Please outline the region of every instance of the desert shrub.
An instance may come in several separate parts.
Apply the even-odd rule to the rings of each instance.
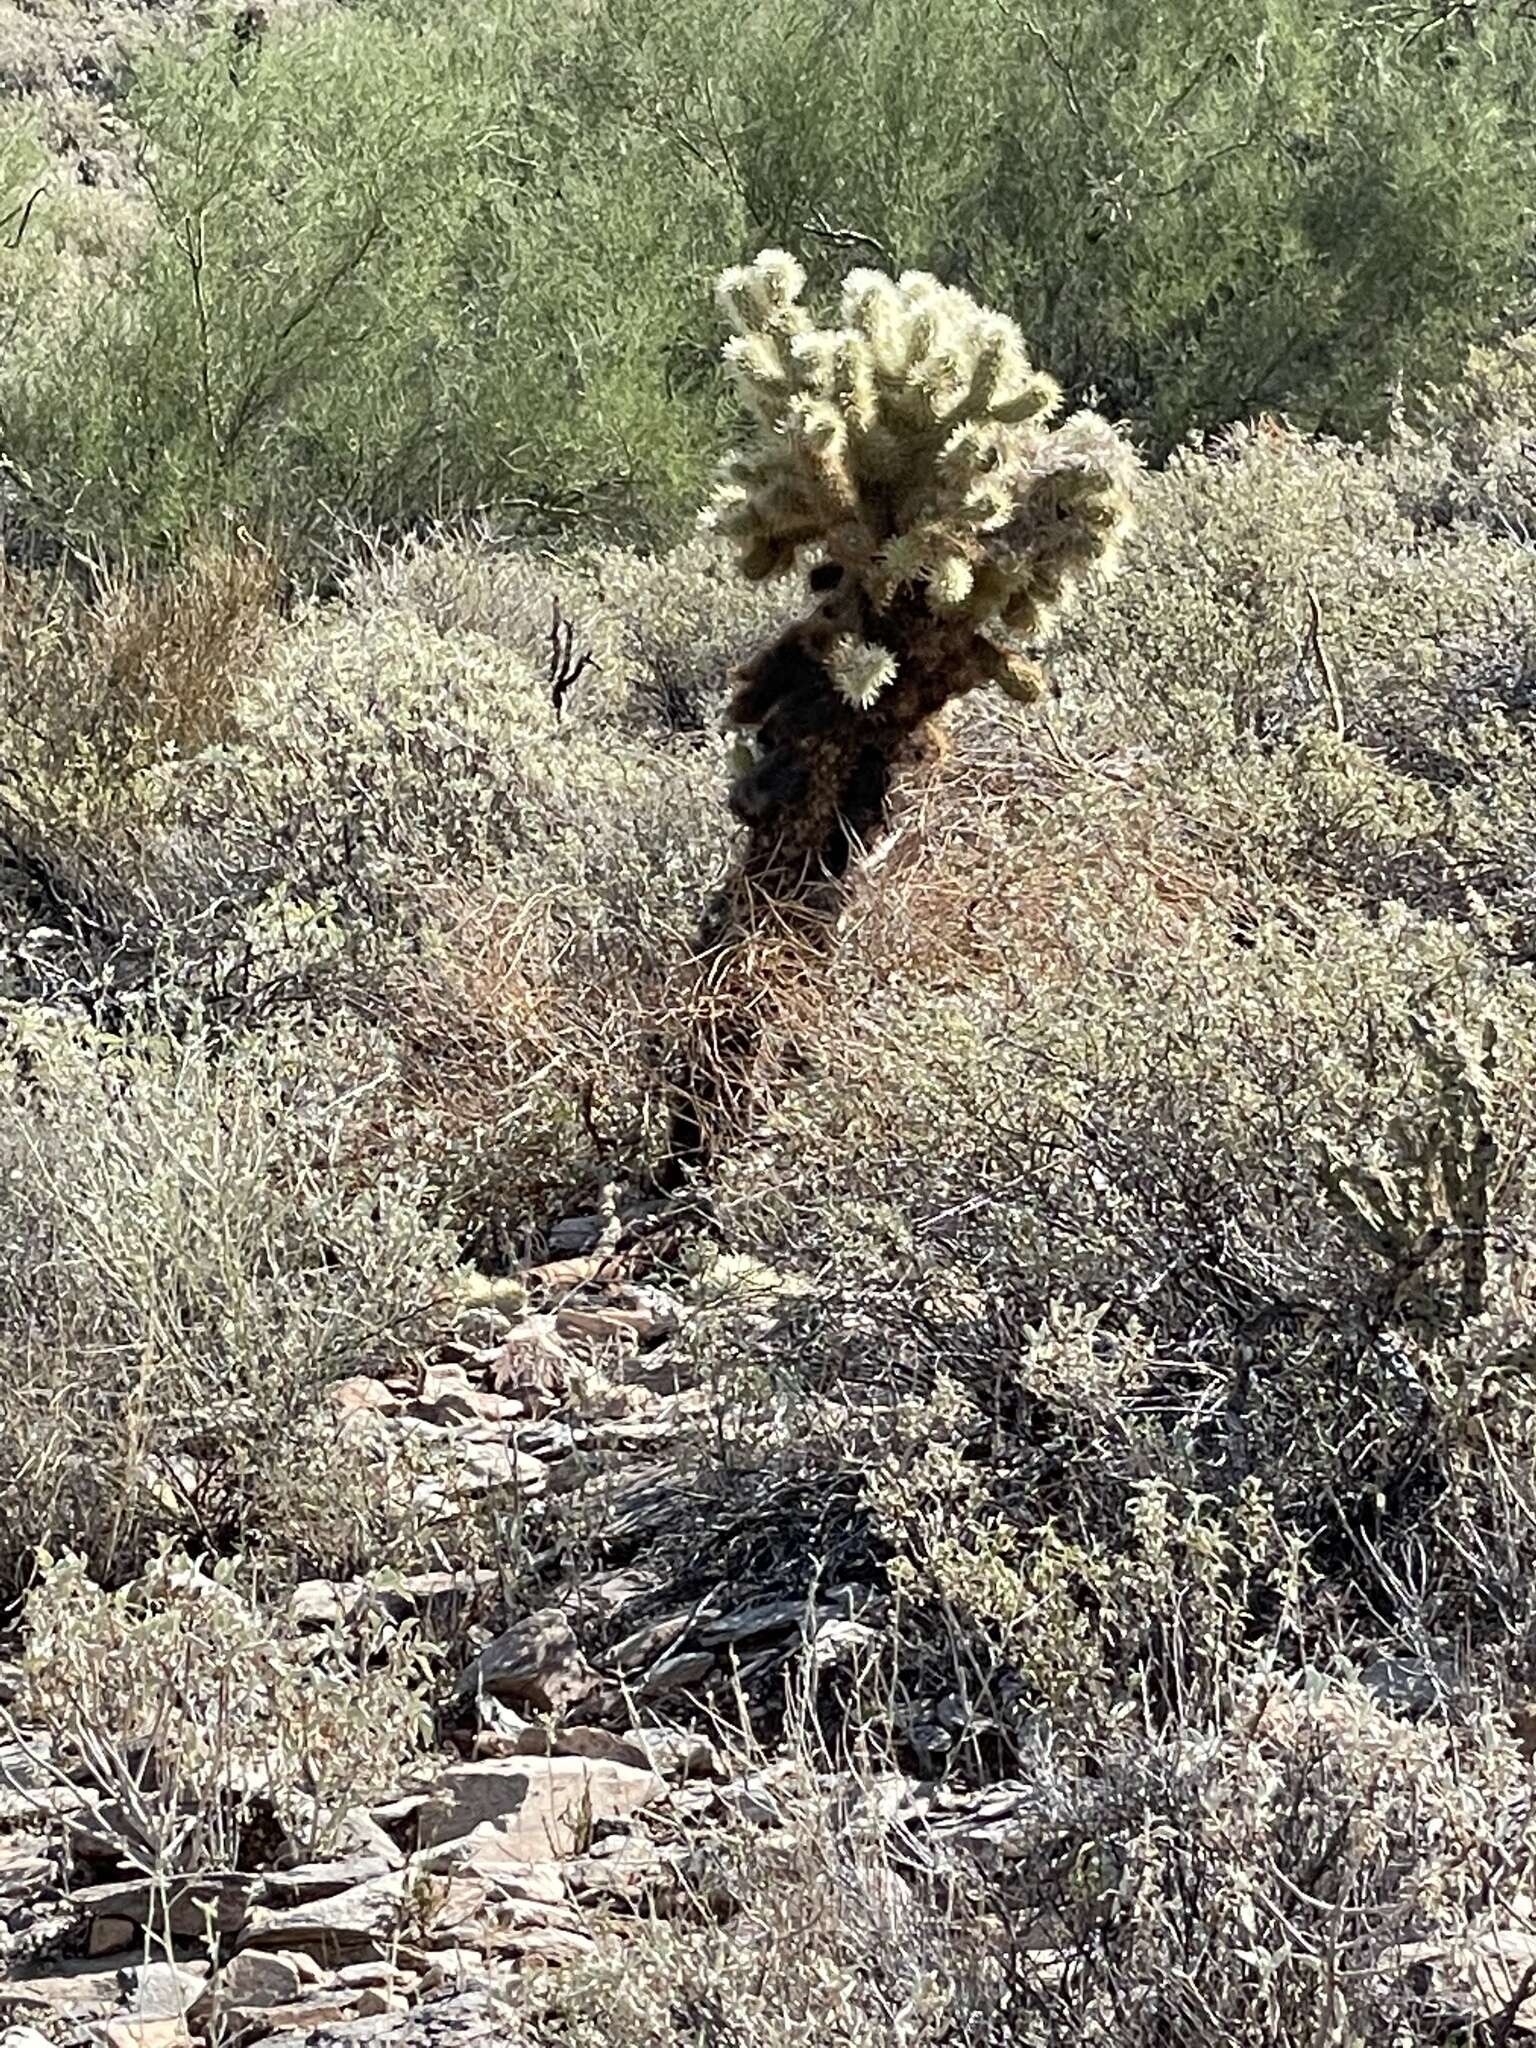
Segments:
[[[1460,17],[1411,19],[1350,1],[1205,8],[1195,22],[1150,5],[993,6],[990,0],[908,0],[901,6],[844,8],[797,0],[761,10],[727,158],[761,236],[840,268],[851,246],[881,262],[930,268],[1014,315],[1062,382],[1144,423],[1158,448],[1267,406],[1348,431],[1384,424],[1392,380],[1431,381],[1453,372],[1465,342],[1511,311],[1530,244],[1530,215],[1517,187],[1533,29],[1519,8],[1494,7],[1466,34]],[[706,147],[705,90],[689,131]]]
[[[586,503],[642,522],[695,484],[700,451],[666,396],[666,335],[695,246],[721,233],[720,205],[702,180],[665,183],[641,139],[580,132],[560,82],[580,63],[581,26],[510,0],[494,21],[388,19],[378,10],[294,19],[239,53],[223,17],[194,39],[171,37],[139,56],[124,113],[143,139],[138,197],[150,225],[139,252],[74,307],[66,349],[17,358],[0,393],[7,458],[24,477],[34,518],[104,545],[165,545],[228,510],[317,538],[341,525],[396,526],[471,505]]]
[[[0,1572],[11,1587],[26,1576],[34,1545],[77,1549],[91,1571],[114,1581],[132,1574],[162,1532],[218,1550],[237,1543],[340,1567],[385,1545],[391,1527],[409,1519],[341,1435],[322,1398],[329,1380],[407,1356],[436,1325],[452,1246],[426,1226],[406,1180],[349,1191],[334,1167],[368,1085],[341,1033],[247,1043],[237,1060],[219,1060],[206,1040],[141,1033],[116,1041],[37,1005],[10,1006],[2,1048],[4,1260],[0,1297],[5,1393],[0,1405]]]
[[[1257,1657],[1436,1653],[1501,1690],[1528,1683],[1536,1619],[1528,1600],[1532,1188],[1525,1142],[1536,1086],[1536,1013],[1530,981],[1529,550],[1473,521],[1419,530],[1399,500],[1399,459],[1263,428],[1181,455],[1149,484],[1123,576],[1095,599],[1051,666],[1060,699],[1040,718],[996,702],[965,707],[933,789],[906,820],[845,936],[847,976],[792,1033],[798,1077],[761,1132],[721,1167],[714,1190],[726,1241],[799,1281],[780,1304],[713,1334],[715,1363],[756,1406],[736,1449],[804,1502],[821,1554],[855,1559],[904,1601],[906,1726],[932,1732],[946,1694],[981,1701],[979,1747],[923,1748],[931,1767],[992,1771],[1036,1713],[1091,1755],[1131,1696],[1153,1717],[1223,1719]],[[737,1552],[690,1532],[691,1571],[731,1573]]]
[[[348,1805],[393,1787],[430,1728],[408,1637],[387,1634],[343,1644],[286,1636],[258,1606],[225,1560],[199,1564],[163,1548],[151,1557],[142,1576],[110,1593],[94,1582],[77,1555],[46,1561],[24,1604],[20,1708],[29,1726],[47,1728],[58,1767],[77,1773],[103,1797],[93,1817],[123,1860],[162,1881],[203,1871],[245,1868],[248,1842],[258,1858],[262,1823],[283,1828],[301,1856],[325,1852]]]
[[[1476,522],[1500,537],[1530,545],[1536,538],[1536,362],[1536,339],[1518,332],[1499,347],[1474,351],[1463,378],[1447,391],[1428,393],[1398,425],[1393,482],[1416,524],[1444,527]]]
[[[522,651],[424,604],[386,570],[358,597],[367,614],[323,613],[224,653],[187,703],[210,728],[177,751],[151,741],[96,652],[97,611],[68,606],[12,616],[17,658],[6,668],[11,769],[0,785],[8,858],[0,971],[15,1000],[69,1005],[113,1032],[135,1017],[224,1041],[342,1011],[371,1033],[380,1069],[355,1128],[351,1169],[362,1186],[397,1159],[409,1178],[428,1174],[432,1211],[479,1243],[530,1227],[558,1191],[646,1156],[653,1036],[670,971],[724,837],[711,791],[717,751],[673,748],[629,698],[622,620],[604,612],[600,645],[621,650],[556,712],[533,628]],[[505,564],[547,632],[551,589],[586,608],[594,572]],[[117,719],[137,751],[108,774],[97,759]],[[170,638],[176,648],[193,633],[184,619]],[[117,648],[115,611],[100,631]]]
[[[1080,1776],[1042,1748],[1025,1777],[997,1789],[986,1848],[947,1857],[945,1803],[912,1800],[894,1828],[879,1823],[902,1800],[889,1778],[776,1776],[777,1823],[756,1837],[712,1845],[719,1888],[740,1902],[740,1914],[715,1927],[701,1914],[652,1927],[567,1970],[526,2018],[540,2044],[789,2041],[809,2022],[842,2048],[880,2041],[978,2048],[1000,2043],[1198,2044],[1437,2038],[1458,2007],[1424,1998],[1412,1963],[1497,1929],[1529,1864],[1518,1753],[1491,1728],[1461,1735],[1453,1765],[1447,1733],[1396,1724],[1355,1687],[1317,1678],[1309,1685],[1254,1688],[1229,1732],[1151,1741],[1128,1729]],[[1512,2010],[1521,1972],[1514,1940],[1505,1966]],[[1499,2017],[1501,1994],[1460,2006]],[[957,1842],[976,1818],[955,1815]]]
[[[0,690],[10,736],[8,774],[25,787],[73,782],[86,802],[108,801],[139,772],[166,758],[187,755],[233,734],[235,696],[271,625],[275,581],[270,560],[254,547],[193,550],[173,569],[147,577],[112,571],[83,592],[57,573],[0,571]]]
[[[227,17],[173,22],[113,69],[112,179],[85,189],[55,170],[16,250],[0,237],[0,303],[12,307],[0,391],[0,435],[20,530],[115,548],[171,545],[232,510],[321,557],[379,527],[415,532],[474,508],[509,522],[669,538],[696,504],[724,428],[704,284],[723,262],[774,239],[809,262],[819,286],[854,260],[927,268],[1014,315],[1063,383],[1134,419],[1155,451],[1268,406],[1350,433],[1385,426],[1395,391],[1453,382],[1469,342],[1490,339],[1517,308],[1529,247],[1522,92],[1535,31],[1514,4],[1421,19],[1348,0],[1274,0],[1258,13],[1223,4],[1191,27],[1144,5],[1010,9],[987,0],[905,0],[897,7],[828,8],[821,0],[764,0],[747,11],[701,0],[659,16],[626,0],[554,12],[517,0],[432,11],[376,1],[338,14],[297,8],[238,50]],[[1523,518],[1513,446],[1498,504]]]
[[[657,555],[618,545],[557,552],[487,545],[488,537],[441,536],[380,551],[355,570],[348,586],[359,609],[389,608],[411,616],[436,633],[493,641],[552,689],[553,629],[569,630],[572,659],[592,658],[561,706],[565,721],[613,720],[646,739],[704,747],[714,742],[732,667],[789,617],[789,600],[782,591],[742,585],[719,542],[701,536]]]
[[[1092,635],[1076,635],[1053,667],[1062,693],[1061,722],[1075,750],[1173,805],[1166,831],[1209,866],[1267,878],[1320,907],[1342,893],[1371,906],[1396,900],[1484,931],[1493,947],[1518,960],[1528,948],[1533,906],[1529,868],[1516,850],[1528,841],[1528,742],[1536,620],[1536,576],[1530,551],[1473,523],[1418,533],[1397,492],[1398,460],[1265,427],[1227,435],[1209,455],[1180,455],[1148,494],[1126,574],[1093,610]]]

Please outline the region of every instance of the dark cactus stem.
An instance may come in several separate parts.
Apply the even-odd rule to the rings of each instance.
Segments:
[[[751,1086],[769,1024],[789,996],[823,970],[833,950],[838,923],[856,888],[858,860],[875,849],[892,828],[892,793],[933,761],[937,750],[931,723],[948,702],[996,676],[999,653],[964,621],[939,617],[917,598],[877,615],[835,571],[819,571],[822,603],[740,669],[728,721],[755,732],[755,759],[730,790],[730,805],[748,833],[733,872],[704,912],[691,960],[693,1000],[687,1032],[669,1083],[670,1124],[662,1184],[674,1188],[707,1167],[725,1145],[741,1137],[751,1120]],[[851,631],[895,656],[898,676],[869,709],[857,708],[838,693],[825,654],[837,637]]]

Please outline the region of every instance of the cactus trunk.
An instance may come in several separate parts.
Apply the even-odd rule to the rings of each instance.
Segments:
[[[1110,569],[1127,522],[1135,454],[1109,424],[1084,412],[1051,429],[1060,391],[1031,364],[1015,324],[922,273],[852,272],[842,289],[842,326],[819,329],[799,301],[805,274],[782,250],[721,279],[720,305],[736,331],[724,354],[754,427],[753,444],[728,462],[706,521],[735,544],[741,573],[754,580],[790,573],[809,550],[814,609],[741,669],[727,722],[752,735],[752,759],[731,787],[731,807],[747,833],[735,871],[704,917],[691,964],[692,1012],[672,1083],[668,1181],[704,1165],[751,1117],[751,1084],[768,1020],[824,961],[864,854],[887,833],[897,782],[931,755],[931,723],[952,699],[986,684],[1027,703],[1041,694],[1041,674],[1022,642],[1042,640],[1085,576]]]

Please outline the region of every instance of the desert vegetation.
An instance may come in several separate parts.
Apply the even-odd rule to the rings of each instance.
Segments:
[[[0,21],[0,2043],[529,2043],[545,2048],[899,2041],[914,2048],[1510,2045],[1536,2029],[1536,1178],[1536,404],[1530,164],[1536,21],[1522,4],[1271,0],[1180,17],[1136,0],[765,0],[748,8],[290,3],[229,13],[37,0]]]

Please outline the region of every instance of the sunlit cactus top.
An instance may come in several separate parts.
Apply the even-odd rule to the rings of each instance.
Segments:
[[[924,273],[853,270],[843,283],[838,327],[818,327],[800,301],[806,274],[792,256],[771,249],[721,277],[717,296],[734,333],[723,351],[733,382],[757,425],[751,443],[728,460],[705,522],[735,543],[742,573],[755,580],[790,571],[804,550],[825,555],[854,577],[877,611],[908,590],[934,611],[1038,641],[1085,574],[1110,567],[1128,523],[1136,458],[1127,441],[1100,416],[1084,410],[1051,427],[1062,401],[1056,382],[1031,365],[1017,324]]]

